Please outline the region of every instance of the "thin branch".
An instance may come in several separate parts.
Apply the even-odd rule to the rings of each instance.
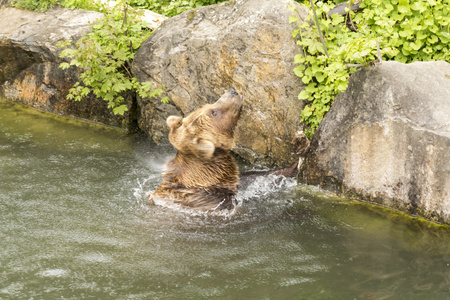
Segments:
[[[294,9],[294,11],[297,15],[297,21],[299,29],[300,42],[301,41],[302,42],[301,45],[303,52],[304,57],[308,56],[307,55],[307,52],[304,47],[303,42],[302,30],[300,20],[303,22],[305,22],[303,18],[301,18],[299,11],[296,9]]]
[[[377,40],[377,51],[378,59],[378,63],[382,63],[382,58],[380,48],[380,42],[381,41]]]
[[[348,17],[352,28],[350,29],[355,32],[357,31],[357,29],[353,22],[351,15],[351,9],[353,5],[353,0],[349,0],[349,4],[348,8],[349,10],[347,14]]]
[[[345,67],[346,69],[355,68],[359,68],[366,67],[366,65],[364,64],[346,64]]]
[[[126,63],[122,64],[122,66],[128,74],[129,76],[129,78],[133,78],[133,76],[131,72],[127,66],[128,62],[124,62]]]
[[[125,4],[124,9],[124,17],[122,25],[122,29],[124,26],[125,25],[127,25],[127,12],[128,8]],[[133,53],[133,50],[132,43],[130,40],[130,46],[129,44],[130,52]],[[128,36],[128,28],[125,32],[125,35]]]
[[[344,16],[348,13],[345,10],[346,6],[347,8],[347,3],[343,2],[342,3],[335,5],[333,9],[332,9],[327,13],[327,17],[331,17],[332,19],[332,15],[336,14]],[[360,7],[361,2],[362,4],[362,0],[359,0],[355,2],[348,8],[355,13],[361,10]]]
[[[310,0],[310,4],[311,4],[315,20],[317,28],[318,28],[319,34],[324,50],[325,53],[328,58],[329,56],[325,43],[320,27],[317,16],[314,5],[312,1],[313,0]]]

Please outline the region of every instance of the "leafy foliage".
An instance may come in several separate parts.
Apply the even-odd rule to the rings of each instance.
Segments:
[[[60,6],[72,9],[78,8],[82,9],[91,10],[98,10],[100,6],[96,4],[91,0],[18,0],[13,2],[13,6],[18,8],[36,11],[40,12],[44,12],[47,10],[56,6]]]
[[[308,127],[305,131],[308,137],[312,136],[328,110],[337,94],[346,90],[349,76],[356,70],[354,66],[367,66],[377,59],[377,42],[381,49],[381,55],[388,60],[395,60],[406,63],[416,61],[443,60],[450,61],[450,5],[449,0],[374,0],[362,2],[361,7],[364,11],[356,13],[347,10],[347,14],[343,16],[335,14],[327,17],[328,12],[333,8],[332,4],[319,2],[313,7],[319,17],[316,24],[313,14],[313,9],[309,4],[305,4],[309,10],[309,14],[305,20],[301,19],[294,6],[290,8],[295,12],[290,18],[290,22],[298,22],[299,27],[291,33],[295,37],[299,37],[298,43],[302,48],[303,53],[296,55],[294,61],[297,65],[294,70],[295,74],[301,77],[306,86],[298,97],[309,102],[302,111],[301,117]],[[323,34],[323,44],[319,35]]]
[[[19,0],[11,3],[13,6],[18,8],[36,11],[43,12],[56,5],[56,0],[44,0],[40,1],[32,0]]]
[[[91,0],[62,0],[60,4],[59,5],[66,8],[73,9],[83,9],[88,10],[97,11],[101,10],[102,6]]]
[[[169,17],[177,15],[185,11],[202,6],[210,5],[219,3],[230,0],[133,0],[131,3],[132,6],[145,8],[164,15]]]
[[[80,76],[82,83],[78,82],[71,88],[67,96],[69,100],[79,101],[92,92],[96,97],[101,98],[108,102],[108,108],[112,109],[115,114],[122,114],[129,109],[124,103],[123,94],[128,91],[138,92],[141,97],[151,97],[160,96],[163,92],[162,88],[154,88],[151,82],[140,83],[131,75],[131,64],[136,50],[151,33],[139,19],[138,12],[129,8],[126,1],[122,1],[113,9],[109,12],[92,27],[92,32],[78,40],[75,49],[67,48],[61,52],[61,57],[71,58],[70,63],[61,63],[60,68],[65,69],[75,66],[84,70]],[[71,42],[66,41],[59,46],[70,46]],[[165,97],[161,100],[166,103],[169,99]]]
[[[417,0],[413,1],[407,0],[388,1],[384,0],[376,0],[366,4],[364,11],[355,17],[355,21],[361,23],[365,22],[375,36],[390,46],[398,50],[392,55],[387,58],[406,63],[417,61],[443,60],[450,61],[450,0]]]
[[[202,6],[210,5],[224,2],[230,0],[132,0],[127,4],[137,8],[145,8],[169,17],[177,15],[185,11]],[[77,8],[82,9],[98,11],[101,10],[101,5],[91,0],[17,0],[12,4],[18,8],[36,11],[43,12],[53,7],[58,6],[73,9]]]

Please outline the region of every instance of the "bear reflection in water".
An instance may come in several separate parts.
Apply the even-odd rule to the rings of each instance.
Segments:
[[[232,210],[235,204],[234,200],[239,182],[239,174],[237,165],[230,152],[234,145],[234,130],[239,119],[244,98],[231,87],[216,103],[205,105],[184,118],[175,116],[171,116],[167,119],[167,123],[170,128],[169,139],[171,143],[177,150],[176,157],[167,163],[166,170],[163,174],[163,181],[153,194],[148,195],[151,204],[172,204],[203,211],[211,211],[227,209]],[[253,172],[250,177],[257,175]],[[289,168],[291,172],[296,170]]]

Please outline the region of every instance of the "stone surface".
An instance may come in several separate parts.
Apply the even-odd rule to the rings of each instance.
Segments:
[[[12,0],[0,0],[0,8],[5,7],[12,7],[12,4],[10,4],[14,1]]]
[[[384,62],[380,65],[359,71],[352,76],[347,91],[339,95],[318,129],[308,152],[300,169],[299,180],[304,183],[316,185],[342,195],[353,196],[425,217],[432,220],[449,224],[450,202],[450,64],[443,62],[419,62],[407,65],[396,62]]]
[[[102,14],[80,10],[54,9],[44,13],[39,13],[7,7],[0,9],[0,95],[9,100],[32,106],[36,108],[63,115],[71,115],[111,125],[124,126],[127,121],[124,117],[113,115],[111,111],[107,109],[105,101],[89,97],[84,101],[78,102],[65,100],[68,91],[78,79],[79,71],[75,68],[64,70],[60,69],[59,64],[63,61],[58,54],[63,50],[56,47],[57,42],[70,39],[76,41],[90,30],[90,23],[103,16]]]
[[[165,122],[166,118],[171,115],[184,116],[206,103],[214,103],[230,86],[244,96],[244,106],[240,122],[236,130],[236,147],[234,151],[251,162],[285,165],[293,159],[291,141],[300,125],[300,111],[304,105],[297,97],[303,86],[302,81],[293,74],[293,58],[300,50],[291,34],[296,25],[287,23],[291,12],[287,8],[288,0],[238,0],[200,8],[189,11],[165,21],[153,35],[143,43],[136,55],[133,65],[133,73],[141,81],[152,81],[167,87],[167,94],[171,99],[170,104],[163,104],[157,99],[139,99],[141,113],[138,126],[158,142],[167,139],[168,129]],[[302,8],[298,7],[299,12],[306,13]]]

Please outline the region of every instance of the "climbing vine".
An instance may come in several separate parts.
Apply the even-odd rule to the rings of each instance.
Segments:
[[[300,77],[306,86],[297,97],[308,102],[301,114],[302,121],[307,125],[306,134],[311,138],[338,93],[346,90],[349,76],[360,66],[369,66],[381,57],[385,60],[394,60],[406,63],[417,61],[442,60],[450,62],[450,0],[373,0],[362,2],[357,13],[347,8],[343,15],[335,14],[329,14],[334,5],[326,2],[318,2],[312,6],[312,1],[304,3],[310,12],[305,19],[301,18],[294,5],[289,8],[295,13],[290,17],[290,22],[297,22],[298,26],[292,33],[298,40],[302,53],[296,55],[294,59],[296,66],[294,70],[295,74]],[[349,7],[356,1],[350,1]],[[313,18],[315,11],[317,19]]]
[[[112,109],[114,113],[122,115],[128,109],[123,96],[125,92],[138,93],[142,97],[150,97],[161,96],[164,88],[155,88],[151,82],[139,82],[131,73],[131,64],[136,51],[144,40],[152,33],[139,18],[139,12],[129,7],[127,1],[122,1],[112,10],[106,10],[105,16],[92,26],[92,32],[78,40],[75,48],[70,48],[71,42],[67,41],[59,44],[60,47],[68,47],[59,56],[71,59],[70,63],[66,62],[60,64],[61,69],[66,69],[74,65],[83,70],[80,76],[81,82],[77,82],[69,91],[66,99],[79,101],[91,93],[108,102],[108,108]],[[166,103],[169,99],[165,97],[161,100]]]

